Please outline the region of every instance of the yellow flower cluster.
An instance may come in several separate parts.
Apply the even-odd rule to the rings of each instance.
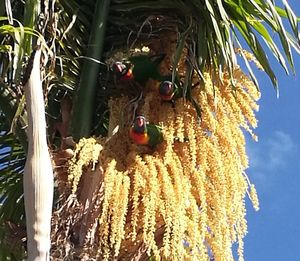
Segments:
[[[162,103],[159,96],[152,92],[146,94],[141,110],[145,112],[148,120],[162,126],[164,139],[154,150],[133,144],[128,137],[128,128],[121,128],[105,142],[92,139],[80,141],[74,157],[74,163],[71,163],[69,179],[73,185],[73,192],[75,192],[84,166],[88,162],[97,162],[95,156],[99,155],[99,161],[104,174],[104,192],[102,208],[99,218],[99,243],[94,245],[99,256],[106,260],[118,259],[123,260],[130,260],[134,254],[145,250],[148,256],[152,256],[159,260],[207,260],[210,256],[217,260],[233,260],[232,246],[236,241],[239,246],[238,252],[240,260],[243,260],[243,238],[247,231],[245,201],[245,195],[249,195],[256,210],[258,210],[258,201],[254,185],[249,183],[245,170],[248,166],[243,128],[256,138],[251,129],[258,124],[253,111],[258,109],[256,102],[260,95],[252,82],[237,68],[234,73],[236,81],[236,90],[233,94],[229,76],[225,74],[223,82],[214,83],[207,72],[205,75],[205,86],[197,87],[192,90],[193,96],[202,108],[202,118],[199,123],[194,107],[188,102],[180,98],[175,101],[175,107],[168,103]],[[129,101],[124,97],[110,101],[111,113],[109,130],[115,129],[120,119],[119,112],[124,110],[124,104]]]
[[[92,165],[91,169],[93,170],[95,169],[95,165],[98,161],[99,156],[101,151],[103,147],[95,138],[85,139],[87,138],[82,138],[77,145],[72,158],[69,162],[69,167],[68,165],[69,171],[68,180],[72,185],[72,193],[75,193],[77,189],[82,173],[83,175],[84,168],[86,168]]]
[[[255,58],[254,54],[244,49],[240,48],[236,48],[236,50],[235,51],[243,56],[249,61],[255,62],[254,63],[258,69],[263,70],[264,70],[262,66],[259,61]]]

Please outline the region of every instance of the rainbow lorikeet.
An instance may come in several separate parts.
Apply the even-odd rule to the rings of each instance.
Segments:
[[[140,145],[147,145],[153,147],[162,142],[163,140],[162,129],[160,126],[152,124],[148,124],[144,116],[139,115],[135,118],[133,123],[129,131],[129,135],[133,142]]]
[[[159,94],[162,100],[165,101],[172,101],[175,99],[183,96],[183,91],[182,87],[180,87],[175,83],[170,82],[172,81],[162,81],[159,87]]]
[[[161,63],[165,56],[165,54],[160,54],[158,55],[153,55],[149,56],[145,55],[135,56],[129,57],[121,62],[116,62],[112,65],[112,69],[116,75],[117,79],[126,81],[133,80],[137,82],[143,87],[150,78],[156,80],[161,81],[165,79],[160,73],[158,69],[159,64]]]
[[[158,91],[162,101],[172,102],[171,103],[174,108],[175,104],[174,100],[176,99],[184,96],[184,93],[182,85],[176,83],[179,81],[177,81],[174,83],[170,81],[162,81],[159,87]],[[199,104],[196,101],[193,97],[192,97],[190,89],[185,95],[186,99],[190,101],[194,107],[197,113],[199,119],[201,119],[201,115],[202,111]],[[198,83],[193,86],[193,88],[198,85]]]

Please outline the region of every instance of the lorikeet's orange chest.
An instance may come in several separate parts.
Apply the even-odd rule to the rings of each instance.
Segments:
[[[129,80],[133,80],[134,79],[134,75],[133,74],[132,69],[128,69],[126,73],[120,78],[125,81]]]
[[[129,81],[127,80],[132,80],[134,79],[133,70],[133,65],[129,63],[117,62],[115,62],[112,66],[112,70],[114,71],[116,75],[118,80]]]
[[[131,127],[129,131],[129,135],[132,140],[137,144],[142,145],[147,145],[149,141],[149,137],[150,138],[148,134],[146,133],[138,133],[134,131],[133,127]]]
[[[134,76],[131,68],[130,68],[125,72],[127,73],[124,73],[120,79],[123,81],[129,81],[134,79]]]

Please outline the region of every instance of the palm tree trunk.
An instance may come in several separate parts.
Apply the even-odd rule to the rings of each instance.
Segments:
[[[41,51],[37,50],[32,56],[33,61],[29,62],[29,67],[33,68],[29,74],[29,78],[25,85],[25,92],[26,104],[28,115],[28,147],[27,158],[24,171],[24,193],[26,217],[27,235],[28,257],[28,261],[42,261],[49,260],[50,244],[50,231],[53,196],[53,173],[51,161],[46,138],[46,129],[45,112],[41,78],[40,73],[40,61]]]

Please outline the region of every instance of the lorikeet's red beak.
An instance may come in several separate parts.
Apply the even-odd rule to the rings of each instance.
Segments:
[[[115,63],[115,65],[114,65],[117,72],[122,73],[122,72],[124,68],[123,64],[121,63]]]
[[[132,69],[130,64],[121,62],[116,62],[112,65],[112,69],[113,71],[116,75],[119,81],[120,80],[132,80],[134,78],[133,75]]]
[[[138,117],[137,119],[137,123],[138,127],[143,127],[145,123],[145,121],[143,117]]]

